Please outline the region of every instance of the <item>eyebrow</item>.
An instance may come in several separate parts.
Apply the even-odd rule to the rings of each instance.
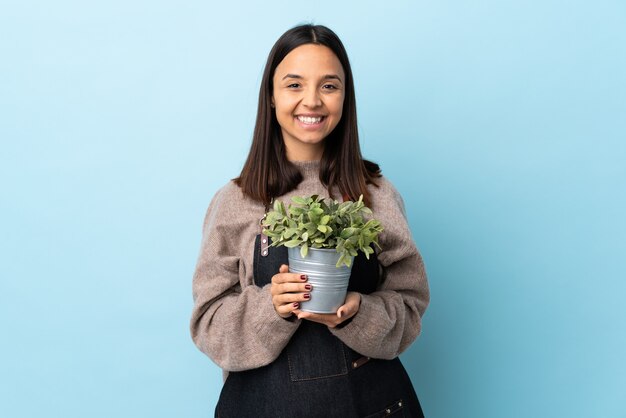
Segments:
[[[338,76],[334,74],[327,74],[323,76],[324,81],[325,80],[330,79],[335,79],[339,81],[340,82],[342,82],[341,78]],[[297,74],[287,74],[281,79],[283,80],[287,78],[289,78],[302,79],[303,77]]]

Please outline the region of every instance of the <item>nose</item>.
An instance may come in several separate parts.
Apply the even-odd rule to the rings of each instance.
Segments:
[[[309,108],[313,108],[321,106],[322,102],[319,93],[318,89],[314,87],[310,87],[304,92],[304,96],[302,100],[302,104]]]

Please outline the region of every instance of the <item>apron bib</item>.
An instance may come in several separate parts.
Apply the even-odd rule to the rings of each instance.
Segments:
[[[391,360],[370,359],[351,349],[331,333],[325,325],[305,320],[304,319],[285,348],[274,362],[260,368],[238,372],[230,372],[220,394],[215,416],[219,418],[332,418],[423,417],[422,410],[408,375],[398,358]],[[254,259],[254,275],[255,285],[262,287],[270,283],[272,276],[278,272],[281,264],[288,264],[287,248],[283,247],[268,247],[261,244],[261,233],[256,236]],[[375,253],[371,255],[369,260],[360,252],[354,259],[348,290],[368,294],[376,291],[380,280],[380,267]]]

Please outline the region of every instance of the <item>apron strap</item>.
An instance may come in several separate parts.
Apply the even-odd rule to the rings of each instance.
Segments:
[[[271,198],[270,203],[265,205],[265,212],[263,216],[259,221],[260,229],[260,236],[261,240],[260,249],[260,253],[261,257],[265,257],[269,254],[270,240],[268,236],[263,232],[263,228],[262,223],[265,218],[268,211],[273,205],[274,200],[275,199]]]

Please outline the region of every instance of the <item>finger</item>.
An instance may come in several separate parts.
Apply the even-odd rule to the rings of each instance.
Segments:
[[[336,313],[337,317],[341,318],[351,314],[355,309],[356,308],[355,304],[351,301],[349,301],[343,305],[339,307]]]
[[[289,271],[288,265],[284,264],[282,264],[279,269],[279,273],[288,273]]]
[[[270,288],[270,292],[272,296],[276,296],[284,294],[302,294],[306,293],[310,295],[311,289],[312,291],[312,286],[307,286],[302,284],[290,283],[283,284],[273,285]]]
[[[297,314],[298,319],[310,319],[313,314],[309,312],[301,311],[300,310]]]
[[[273,294],[292,293],[306,293],[310,292],[313,288],[312,284],[304,283],[294,283],[290,282],[288,283],[278,284],[274,285]]]
[[[357,308],[354,302],[350,301],[349,302],[343,305],[338,309],[336,314],[338,319],[339,318],[343,320],[342,321],[347,319],[355,314],[357,310]]]
[[[280,293],[282,294],[277,294],[272,297],[272,302],[273,300],[274,305],[282,305],[295,302],[301,302],[306,301],[310,299],[310,293]]]
[[[337,311],[337,316],[340,318],[344,317],[346,319],[349,317],[354,315],[358,310],[360,306],[360,302],[361,298],[360,294],[356,292],[348,292],[345,302]]]
[[[308,280],[306,275],[298,273],[281,272],[276,274],[272,277],[272,284],[279,284],[291,282],[298,283],[302,283]]]
[[[280,316],[284,318],[286,318],[292,315],[292,312],[300,307],[300,304],[297,302],[292,302],[294,303],[290,303],[277,306],[275,304],[275,309]]]
[[[337,311],[337,316],[340,318],[350,313],[351,310],[350,307],[349,303],[345,303],[345,304],[339,307]]]
[[[344,304],[352,304],[356,306],[360,305],[361,298],[361,294],[356,292],[348,292]]]
[[[298,314],[298,318],[303,319],[312,320],[310,321],[320,322],[325,321],[329,318],[327,318],[328,314],[319,314],[310,312],[302,311]],[[335,316],[331,314],[330,314],[330,316]]]

